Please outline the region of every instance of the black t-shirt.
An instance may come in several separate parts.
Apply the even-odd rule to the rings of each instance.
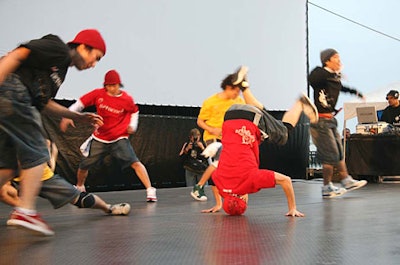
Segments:
[[[336,111],[335,107],[337,103],[340,92],[345,92],[353,94],[357,94],[357,90],[347,87],[342,85],[341,80],[341,75],[337,73],[328,71],[324,68],[320,67],[316,67],[310,74],[308,79],[309,79],[310,84],[314,90],[314,103],[317,108],[319,113],[331,113]]]
[[[182,156],[184,167],[192,171],[198,172],[202,172],[207,168],[208,164],[208,162],[206,158],[202,155],[201,154],[203,150],[196,144],[194,144],[190,150],[188,150],[187,154],[183,154]],[[188,146],[189,142],[186,142],[183,148],[186,148]]]
[[[389,123],[393,124],[394,123],[400,123],[400,106],[397,107],[387,106],[382,113],[381,119],[379,120]]]
[[[57,93],[59,88],[65,79],[66,74],[71,63],[70,48],[57,36],[49,34],[39,39],[32,40],[19,46],[29,48],[30,52],[28,57],[15,72],[19,76],[24,85],[28,88],[33,100],[32,104],[40,110],[47,104],[48,100],[54,97]]]

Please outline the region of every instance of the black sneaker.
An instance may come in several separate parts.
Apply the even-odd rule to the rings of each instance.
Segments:
[[[192,190],[191,195],[195,200],[202,201],[207,201],[208,198],[206,196],[204,191],[204,187],[203,186],[195,185]]]

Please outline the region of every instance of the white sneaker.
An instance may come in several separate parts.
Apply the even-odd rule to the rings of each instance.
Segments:
[[[128,215],[130,211],[131,208],[129,204],[127,203],[119,203],[121,204],[116,204],[111,206],[110,209],[110,214],[113,215]]]
[[[331,183],[328,184],[330,185],[323,186],[322,189],[322,197],[325,198],[332,198],[336,197],[341,196],[347,192],[347,190],[343,188],[340,188],[335,186]]]
[[[147,189],[147,202],[156,202],[157,200],[156,192],[156,188],[152,187],[148,188]]]
[[[318,115],[318,111],[316,107],[311,101],[308,97],[308,96],[303,93],[303,94],[299,99],[302,105],[303,111],[306,116],[310,119],[310,123],[317,123],[319,119]]]
[[[365,180],[359,180],[361,181],[355,180],[351,177],[348,177],[342,181],[342,185],[347,191],[351,191],[357,189],[358,189],[366,185],[367,183],[367,181]]]
[[[232,82],[233,85],[237,85],[243,82],[244,81],[246,81],[246,79],[248,71],[248,67],[246,66],[240,66],[235,73],[235,76]]]

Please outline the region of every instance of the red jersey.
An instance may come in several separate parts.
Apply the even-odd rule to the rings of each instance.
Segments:
[[[226,193],[241,195],[258,192],[261,188],[270,188],[275,187],[275,179],[274,172],[270,170],[263,170],[259,169],[259,145],[261,141],[261,133],[257,126],[249,120],[241,119],[234,119],[232,120],[227,120],[223,123],[222,130],[222,149],[217,169],[213,173],[212,178],[220,193],[224,197]]]
[[[119,139],[128,137],[127,129],[130,123],[131,115],[139,111],[139,110],[132,97],[123,90],[118,96],[112,96],[108,94],[105,88],[99,88],[88,93],[81,97],[80,100],[85,107],[95,105],[97,112],[103,119],[104,125],[95,130],[93,134],[93,137],[103,142],[113,142]]]

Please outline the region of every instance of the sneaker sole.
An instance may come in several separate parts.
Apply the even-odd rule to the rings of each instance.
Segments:
[[[231,84],[236,85],[237,85],[241,83],[243,81],[244,77],[248,72],[248,67],[244,66],[241,66],[237,72],[236,71],[237,79],[238,80],[242,80],[239,82],[234,82]]]
[[[351,191],[364,187],[368,182],[364,180],[361,180],[360,183],[362,183],[361,185],[352,187],[353,188],[346,189],[346,191]]]
[[[339,197],[347,193],[347,190],[342,193],[338,194],[336,193],[332,195],[322,195],[323,198],[326,199],[334,198]]]
[[[21,220],[11,220],[11,219],[7,221],[7,225],[12,227],[25,229],[25,230],[36,233],[43,236],[54,236],[55,234],[54,232],[49,230],[41,229],[36,226]]]
[[[312,123],[317,123],[319,119],[318,112],[317,108],[313,104],[309,98],[305,93],[302,93],[302,100],[301,100],[303,104],[306,104],[313,109],[314,114],[316,117],[316,121]]]

